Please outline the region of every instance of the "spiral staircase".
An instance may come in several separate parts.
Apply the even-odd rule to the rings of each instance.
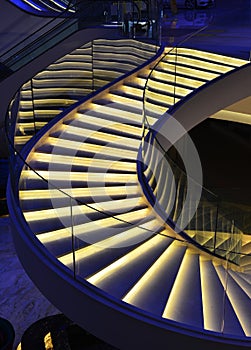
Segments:
[[[176,346],[192,345],[194,349],[237,349],[251,347],[251,292],[250,261],[251,245],[250,235],[241,232],[238,241],[238,263],[227,257],[234,253],[228,243],[231,238],[225,224],[218,228],[219,234],[214,245],[226,251],[224,256],[215,255],[213,250],[208,249],[214,236],[212,220],[209,215],[206,235],[196,223],[203,213],[197,212],[187,233],[178,232],[164,221],[145,195],[139,172],[139,151],[142,139],[142,121],[143,99],[146,98],[149,111],[147,121],[151,127],[176,103],[187,99],[199,89],[247,64],[244,60],[187,48],[180,48],[176,51],[166,47],[163,52],[136,69],[105,85],[96,92],[67,108],[48,124],[44,125],[34,138],[26,137],[24,143],[31,139],[21,150],[26,164],[19,163],[15,176],[19,187],[11,192],[10,182],[8,203],[11,216],[17,232],[14,238],[20,258],[27,272],[45,295],[68,316],[76,321],[87,330],[120,349],[145,349],[162,348],[170,343]],[[40,83],[39,104],[45,106],[48,102],[45,94],[51,83],[46,79]],[[18,127],[26,133],[30,126],[21,111]],[[26,98],[20,101],[20,111],[29,101],[31,94],[26,94]],[[15,141],[23,146],[21,133]],[[15,190],[18,195],[18,209],[15,200]],[[147,82],[147,96],[143,92]]]

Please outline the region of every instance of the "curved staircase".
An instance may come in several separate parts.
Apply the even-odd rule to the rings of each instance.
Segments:
[[[105,325],[110,343],[122,349],[152,349],[154,345],[163,345],[172,337],[170,333],[177,334],[176,343],[181,345],[185,334],[195,349],[205,348],[236,349],[251,346],[251,312],[250,261],[251,245],[250,236],[242,234],[242,246],[239,255],[239,265],[224,258],[217,257],[211,252],[202,248],[208,244],[209,239],[200,239],[200,246],[194,244],[168,226],[151,206],[144,195],[138,178],[137,167],[138,153],[142,137],[142,113],[143,93],[147,77],[160,58],[152,62],[132,74],[121,78],[64,112],[62,116],[42,129],[37,138],[26,146],[23,153],[26,157],[26,165],[21,169],[19,185],[19,201],[25,220],[39,242],[39,249],[46,250],[73,273],[73,278],[85,285],[94,286],[94,291],[101,291],[109,301],[111,309],[118,308],[124,329],[120,335],[113,338]],[[203,85],[247,63],[246,61],[186,48],[179,49],[177,58],[172,50],[166,48],[161,63],[155,67],[148,85],[147,102],[152,108],[148,120],[152,126],[172,105]],[[127,329],[133,332],[129,325],[130,317],[139,317],[141,324],[135,331],[147,336],[132,340],[128,339]],[[94,314],[84,314],[79,317],[83,319],[82,325],[86,326],[91,317],[97,325],[96,334],[103,337],[100,320]],[[222,231],[219,245],[224,245],[225,237]],[[195,231],[191,235],[192,239],[200,233]]]

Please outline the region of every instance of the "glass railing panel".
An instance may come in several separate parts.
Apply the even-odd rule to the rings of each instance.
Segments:
[[[213,64],[213,53],[209,58],[202,54],[202,64],[189,48],[186,55],[186,47],[191,46],[195,36],[206,28],[202,28],[191,34],[175,47],[166,48],[166,53],[156,62],[147,79],[144,91],[144,100],[142,140],[143,182],[147,181],[146,190],[152,204],[158,204],[162,218],[179,232],[184,234],[194,242],[209,252],[224,259],[230,259],[234,263],[238,264],[238,255],[242,243],[242,232],[235,217],[231,217],[229,208],[224,210],[220,205],[220,198],[211,191],[203,186],[202,177],[200,182],[194,180],[186,171],[187,158],[194,162],[185,149],[189,149],[189,143],[178,148],[178,154],[182,149],[181,159],[172,159],[170,152],[165,155],[167,144],[176,148],[176,142],[183,137],[185,130],[182,131],[177,121],[177,129],[170,129],[169,135],[162,135],[160,123],[155,124],[152,120],[153,115],[162,116],[162,120],[169,118],[171,128],[173,117],[167,113],[169,109],[196,88],[232,69],[230,65],[226,67],[220,67],[217,61]],[[202,65],[205,70],[201,75],[195,70]],[[214,68],[218,72],[214,75],[208,73]],[[186,90],[182,87],[191,83],[191,88]],[[194,69],[189,68],[190,63],[194,65]],[[193,193],[199,194],[197,197]]]
[[[243,245],[242,249],[237,253],[238,255],[237,262],[238,260],[238,266],[232,263],[232,251],[227,252],[225,264],[215,264],[215,268],[218,277],[225,291],[224,298],[222,302],[224,316],[222,326],[222,334],[230,334],[234,337],[251,337],[250,326],[251,319],[249,309],[250,311],[250,286],[251,280],[250,267],[251,257],[250,250],[246,248],[246,253],[241,252],[245,249]]]
[[[48,175],[46,171],[41,171],[42,175],[41,176],[40,171],[33,171],[26,163],[22,171],[22,176],[19,183],[19,204],[26,222],[28,225],[31,231],[53,256],[59,259],[63,255],[67,255],[70,263],[65,265],[71,269],[74,260],[73,231],[73,210],[72,199],[68,193],[71,189],[61,189],[54,186],[53,182],[48,181]]]
[[[156,53],[158,46],[133,39],[125,39],[112,40],[102,39],[94,40],[69,53],[50,65],[23,85],[19,94],[19,105],[17,115],[15,137],[15,145],[20,150],[27,141],[51,120],[72,105],[89,94],[101,88],[105,85],[120,77],[144,63],[146,59],[153,57]]]

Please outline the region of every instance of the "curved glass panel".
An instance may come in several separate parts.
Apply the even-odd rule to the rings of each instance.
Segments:
[[[186,129],[168,113],[174,105],[197,89],[201,89],[203,85],[240,66],[246,64],[245,60],[234,59],[188,48],[194,38],[203,29],[199,29],[176,47],[166,49],[166,51],[152,69],[147,79],[144,92],[144,109],[143,113],[144,119],[141,155],[143,185],[150,200],[165,221],[171,225],[176,231],[184,235],[202,248],[220,257],[231,257],[232,261],[238,264],[242,243],[242,231],[235,226],[235,220],[229,217],[230,208],[224,211],[221,207],[220,198],[203,186],[203,177],[199,155]],[[156,115],[162,116],[162,123],[156,123]],[[174,162],[173,155],[178,158]]]

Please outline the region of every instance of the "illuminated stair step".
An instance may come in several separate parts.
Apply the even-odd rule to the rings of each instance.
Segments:
[[[106,249],[118,247],[123,245],[123,239],[130,245],[138,240],[137,234],[137,229],[139,237],[143,236],[147,238],[155,233],[144,228],[147,223],[152,220],[155,219],[149,208],[140,208],[133,211],[115,215],[111,217],[106,217],[95,220],[86,220],[86,222],[78,224],[78,221],[74,223],[74,227],[72,227],[72,220],[65,220],[65,224],[63,228],[52,230],[38,234],[38,239],[44,244],[60,239],[69,237],[72,234],[79,239],[88,242],[92,244],[97,243]],[[104,243],[103,240],[109,238],[109,242]],[[63,257],[65,263],[68,258],[67,256]],[[81,252],[78,252],[78,259],[81,255]],[[120,230],[118,235],[117,228]],[[86,257],[85,253],[82,257]],[[72,262],[71,259],[68,261]],[[136,231],[134,231],[135,227]]]
[[[30,118],[29,117],[29,122],[23,122],[23,123],[19,121],[16,125],[17,127],[17,133],[20,132],[18,133],[24,134],[24,135],[29,133],[30,131],[34,132],[34,128],[40,129],[47,124],[46,121],[42,122],[43,121],[36,121],[36,123],[30,122]]]
[[[15,136],[14,141],[17,148],[17,149],[25,144],[31,139],[33,135],[25,135],[20,136]]]
[[[156,105],[155,101],[151,100],[148,98],[147,97],[145,101],[146,117],[148,122],[150,116],[158,114],[158,116],[160,116],[167,112],[167,111],[170,106],[168,107],[169,106],[165,104],[164,106],[162,105]],[[173,100],[174,102],[176,101],[174,100]]]
[[[238,286],[234,281],[230,275],[226,276],[226,270],[221,266],[216,266],[215,268],[223,286],[226,288],[226,282],[227,286],[225,298],[225,318],[227,324],[223,325],[225,328],[229,327],[231,329],[224,329],[224,332],[231,334],[233,332],[236,336],[236,334],[241,336],[245,335],[250,337],[250,324],[251,320],[246,310],[250,309],[250,305],[251,301],[247,296]],[[228,324],[229,320],[229,325]]]
[[[208,80],[195,79],[191,76],[192,77],[186,77],[181,75],[175,74],[169,74],[171,73],[156,70],[152,73],[148,83],[151,87],[152,82],[160,82],[161,84],[168,85],[169,83],[174,84],[175,82],[178,86],[187,88],[196,89],[202,85]]]
[[[166,95],[162,93],[158,92],[153,92],[155,91],[148,90],[146,94],[146,101],[148,101],[154,105],[156,104],[159,105],[167,110],[170,107],[175,103],[179,101],[180,99],[179,97],[175,95],[175,100],[173,95]]]
[[[250,282],[249,282],[245,279],[244,278],[244,273],[243,276],[235,271],[234,270],[230,270],[229,273],[230,275],[246,294],[250,299],[251,297],[251,289]]]
[[[100,54],[104,54],[108,53],[113,52],[117,55],[126,55],[124,56],[128,55],[128,52],[132,53],[133,57],[142,57],[142,51],[144,54],[144,61],[149,58],[153,56],[157,49],[155,45],[142,42],[139,42],[133,39],[120,39],[116,40],[96,39],[95,42],[94,51],[94,55]]]
[[[158,315],[162,315],[165,306],[177,274],[186,249],[186,245],[175,241],[167,247],[167,248],[158,259],[135,284],[131,290],[123,297],[123,301],[132,304],[139,308]]]
[[[188,236],[192,238],[201,245],[210,250],[211,251],[213,251],[215,247],[214,246],[214,242],[215,234],[214,232],[202,231],[195,231],[184,229],[185,233],[189,235]]]
[[[197,67],[195,68],[200,69],[203,71],[213,72],[217,74],[221,73],[225,73],[233,69],[234,69],[234,67],[226,66],[227,65],[218,64],[214,62],[204,61],[199,58],[195,59],[195,58],[186,57],[183,55],[179,55],[177,56],[169,56],[168,58],[168,62],[171,62],[176,64],[179,65],[190,67]]]
[[[93,141],[97,144],[107,144],[115,148],[137,150],[139,146],[139,140],[123,136],[114,135],[100,131],[93,130],[86,127],[82,129],[74,125],[74,120],[69,126],[65,124],[60,126],[60,129],[51,133],[51,136],[56,137],[60,137],[60,138],[73,140],[81,142],[87,141],[89,142]]]
[[[138,88],[140,88],[144,89],[145,85],[147,81],[147,78],[150,72],[150,69],[148,73],[145,73],[145,76],[141,76],[143,75],[139,72],[137,76],[133,76],[130,80],[130,78],[126,80],[126,84],[133,84],[134,86],[138,86]]]
[[[135,173],[136,169],[135,163],[129,163],[128,161],[122,162],[112,162],[108,160],[104,159],[94,158],[80,157],[76,157],[72,158],[71,156],[52,154],[46,154],[42,153],[34,152],[30,158],[28,163],[32,167],[37,169],[45,166],[45,169],[49,167],[52,162],[52,170],[59,169],[69,169],[69,165],[73,169],[79,167],[87,170],[90,169],[96,169],[96,171],[108,170],[111,171],[121,171]]]
[[[58,108],[62,103],[62,99],[56,98],[48,98],[44,99],[40,99],[35,101],[36,105],[36,108],[46,107],[47,109],[48,105],[51,107],[53,107],[54,106]],[[64,105],[70,105],[77,101],[76,100],[71,98],[65,98],[63,99]],[[30,101],[22,101],[22,109],[24,110],[30,108]]]
[[[62,111],[59,109],[45,109],[39,110],[41,109],[36,109],[35,115],[36,113],[36,119],[40,120],[40,118],[41,118],[48,121],[52,119],[52,117],[53,117],[60,113]],[[18,112],[19,120],[20,120],[24,122],[28,121],[29,123],[32,116],[32,118],[34,117],[34,113],[33,112],[29,110],[27,111],[22,110]]]
[[[138,99],[132,99],[132,98],[127,96],[123,96],[111,93],[108,93],[106,97],[108,99],[112,102],[115,102],[123,104],[128,105],[131,107],[141,108],[142,110],[143,103],[142,105],[142,100]]]
[[[216,272],[215,267],[211,260],[206,259],[202,257],[200,259],[201,283],[202,294],[203,310],[203,314],[204,328],[207,330],[223,333],[221,332],[226,332],[231,334],[231,330],[232,331],[236,332],[232,329],[236,326],[237,333],[243,334],[239,324],[235,317],[227,318],[229,317],[224,317],[226,310],[232,309],[231,308],[229,301],[226,297],[224,287]],[[224,273],[227,274],[226,270]]]
[[[126,186],[133,185],[138,185],[138,179],[137,174],[124,174],[108,173],[84,172],[60,171],[44,171],[40,170],[35,173],[31,170],[22,170],[22,176],[20,182],[20,188],[24,188],[27,190],[32,189],[47,188],[48,186],[47,181],[49,181],[52,186],[56,186],[58,188],[67,188],[67,185],[73,188],[79,187],[79,188],[88,186],[88,184],[91,188],[94,184],[98,187],[104,186],[108,187],[109,186],[121,185],[122,184]],[[41,176],[42,178],[38,177]]]
[[[203,329],[203,320],[201,290],[200,272],[199,263],[199,254],[194,252],[190,249],[187,249],[182,261],[174,282],[169,296],[165,307],[163,313],[163,317],[174,320],[179,322],[189,324]],[[192,313],[193,317],[190,317]]]
[[[94,237],[86,236],[82,238],[90,244],[75,250],[75,258],[81,271],[81,275],[86,278],[100,270],[108,267],[115,262],[121,257],[125,256],[129,251],[133,251],[135,247],[140,247],[142,243],[150,239],[156,235],[157,224],[155,219],[151,217],[148,217],[143,220],[141,220],[139,226],[135,225],[128,225],[122,229],[118,227],[110,227],[103,233],[99,230]],[[60,261],[70,267],[72,266],[72,254],[68,254],[59,258]],[[95,263],[93,268],[91,261]],[[167,239],[165,236],[165,242]],[[111,254],[107,254],[108,251]]]
[[[116,185],[118,186],[94,187],[84,187],[81,192],[81,188],[66,188],[56,189],[51,187],[47,189],[42,189],[20,190],[20,202],[23,211],[38,210],[48,209],[52,208],[71,207],[76,204],[80,205],[84,204],[88,205],[92,205],[92,203],[99,203],[104,201],[108,202],[111,200],[117,200],[119,199],[124,200],[132,198],[135,198],[135,203],[137,203],[137,199],[141,192],[138,185],[131,185],[127,186],[123,185]]]
[[[141,140],[142,128],[143,127],[137,127],[129,125],[125,123],[114,122],[111,120],[104,118],[101,110],[100,113],[97,117],[89,115],[89,111],[87,111],[82,114],[78,113],[76,117],[76,122],[79,127],[83,126],[84,129],[86,123],[89,126],[93,126],[93,128],[97,130],[102,129],[100,128],[105,129],[112,134],[116,133],[117,134],[126,134],[133,138],[136,138]]]
[[[194,90],[191,87],[190,89],[178,86],[176,81],[173,82],[173,85],[170,81],[168,84],[150,79],[148,85],[148,90],[150,89],[156,93],[157,94],[161,94],[165,95],[170,94],[182,97],[186,96],[188,94]],[[147,90],[146,96],[148,96],[148,92],[149,93]]]
[[[49,69],[45,69],[44,72],[50,73],[48,72],[52,71],[56,73],[57,73],[57,71],[68,73],[68,69],[69,71],[80,70],[84,70],[88,71],[92,70],[92,62],[91,57],[85,56],[85,60],[82,59],[77,61],[73,60],[68,61],[70,62],[64,61],[62,62],[58,61],[55,63],[50,64]]]
[[[118,213],[126,213],[130,211],[136,211],[140,209],[146,208],[146,204],[142,201],[141,197],[136,197],[110,201],[108,197],[106,202],[100,202],[90,203],[88,206],[83,204],[78,203],[73,199],[71,203],[64,203],[67,207],[57,207],[57,202],[52,200],[53,209],[46,209],[34,210],[33,206],[31,211],[25,211],[24,214],[26,220],[29,224],[33,232],[36,234],[47,231],[54,231],[63,228],[72,224],[77,225],[88,223],[92,220],[94,227],[96,224],[100,225],[98,220],[104,219],[111,215]]]
[[[169,63],[171,62],[161,62],[159,66],[158,65],[158,70],[162,72],[172,73],[177,75],[181,75],[185,77],[190,77],[194,79],[196,78],[200,81],[204,80],[205,81],[210,81],[218,77],[220,73],[216,73],[204,71],[194,68],[182,66],[177,66],[174,64]]]
[[[112,120],[124,122],[125,121],[130,123],[134,125],[134,124],[139,125],[142,127],[142,108],[137,108],[132,105],[124,104],[117,102],[111,102],[108,100],[95,100],[93,101],[94,109],[90,111],[90,113],[94,113],[95,116],[95,105],[96,105],[98,109],[102,108],[102,113],[106,114],[107,116],[111,116]],[[153,124],[156,122],[160,114],[154,111],[152,111],[152,115],[148,117],[150,123]]]
[[[70,94],[71,98],[77,95],[79,95],[84,96],[84,92],[90,92],[92,91],[90,87],[90,81],[87,81],[88,85],[86,83],[86,87],[82,82],[81,86],[75,86],[75,81],[72,87],[71,91],[69,91],[70,89],[71,83],[72,82],[68,81],[67,86],[63,86],[63,85],[58,87],[52,86],[54,87],[47,86],[42,88],[33,88],[33,95],[34,97],[33,102],[36,107],[39,107],[41,99],[47,98],[48,100],[48,105],[52,105],[56,102],[58,103],[60,97],[63,99],[68,100]],[[53,94],[54,98],[50,102],[51,94],[51,89],[53,88]],[[23,99],[22,104],[24,101]],[[43,102],[42,105],[44,105]]]
[[[88,77],[88,72],[85,77],[86,78],[73,78],[70,76],[60,79],[55,78],[54,76],[50,79],[43,79],[37,80],[39,79],[33,79],[33,88],[37,89],[36,90],[36,91],[43,90],[47,90],[51,88],[55,88],[55,83],[57,87],[58,88],[63,88],[67,89],[68,86],[68,93],[69,91],[69,86],[71,86],[75,89],[77,88],[81,88],[85,87],[85,84],[90,87],[91,86],[92,78],[92,74],[90,73]],[[27,92],[27,98],[29,97],[28,90]]]
[[[195,50],[197,49],[182,48],[178,48],[177,50],[178,54],[199,57],[202,59],[209,60],[220,63],[221,64],[230,65],[236,67],[238,67],[244,64],[246,64],[246,61],[241,59],[214,53],[205,51]],[[174,51],[170,53],[174,55]]]
[[[250,236],[248,235],[243,235],[243,242],[242,249],[241,253],[244,254],[251,254],[251,247]]]
[[[80,79],[79,78],[85,79],[86,77],[90,78],[91,74],[91,72],[87,74],[89,74],[89,76],[87,75],[85,70],[77,69],[70,69],[72,70],[62,71],[63,70],[57,71],[50,71],[46,70],[39,73],[38,74],[36,77],[37,78],[44,79],[48,79],[65,78],[66,74],[68,76],[70,75],[71,79],[72,78]]]
[[[135,151],[123,149],[123,154],[116,148],[112,148],[114,147],[97,145],[86,142],[80,142],[62,139],[62,138],[58,139],[53,137],[48,137],[44,143],[36,150],[43,153],[51,153],[60,155],[83,156],[90,156],[90,158],[95,154],[95,158],[102,159],[119,159],[130,160],[135,160],[137,157],[137,152]]]
[[[113,296],[119,298],[123,298],[147,270],[151,267],[172,241],[172,239],[167,237],[162,236],[157,234],[119,259],[115,261],[108,266],[99,271],[86,279],[88,281]]]
[[[105,119],[109,120],[110,122],[114,122],[131,125],[138,126],[138,128],[142,129],[142,111],[138,111],[138,113],[137,114],[137,110],[133,111],[126,110],[126,106],[123,106],[124,109],[120,109],[120,105],[116,103],[110,103],[107,100],[107,104],[105,104],[99,105],[99,104],[95,102],[91,104],[91,108],[88,111],[88,115],[98,118],[100,117],[100,115]],[[85,114],[86,110],[87,109],[81,108],[78,112]]]
[[[27,222],[31,223],[37,221],[47,221],[51,219],[58,218],[68,217],[73,214],[75,220],[76,216],[86,215],[94,213],[98,214],[101,213],[108,213],[119,211],[125,211],[138,209],[140,207],[146,207],[146,205],[142,198],[143,197],[134,197],[130,198],[115,200],[108,200],[104,202],[95,202],[87,206],[83,204],[76,205],[76,203],[72,203],[73,207],[55,207],[51,209],[46,209],[37,211],[32,208],[30,212],[25,211],[24,214]]]
[[[245,256],[241,256],[240,262],[240,266],[245,269],[245,272],[250,273],[251,271],[251,256],[249,255],[243,255]]]
[[[121,86],[120,87],[113,90],[112,88],[110,91],[111,93],[124,94],[130,96],[132,96],[133,99],[136,98],[142,99],[143,97],[143,89],[137,86],[132,86],[126,83]]]

